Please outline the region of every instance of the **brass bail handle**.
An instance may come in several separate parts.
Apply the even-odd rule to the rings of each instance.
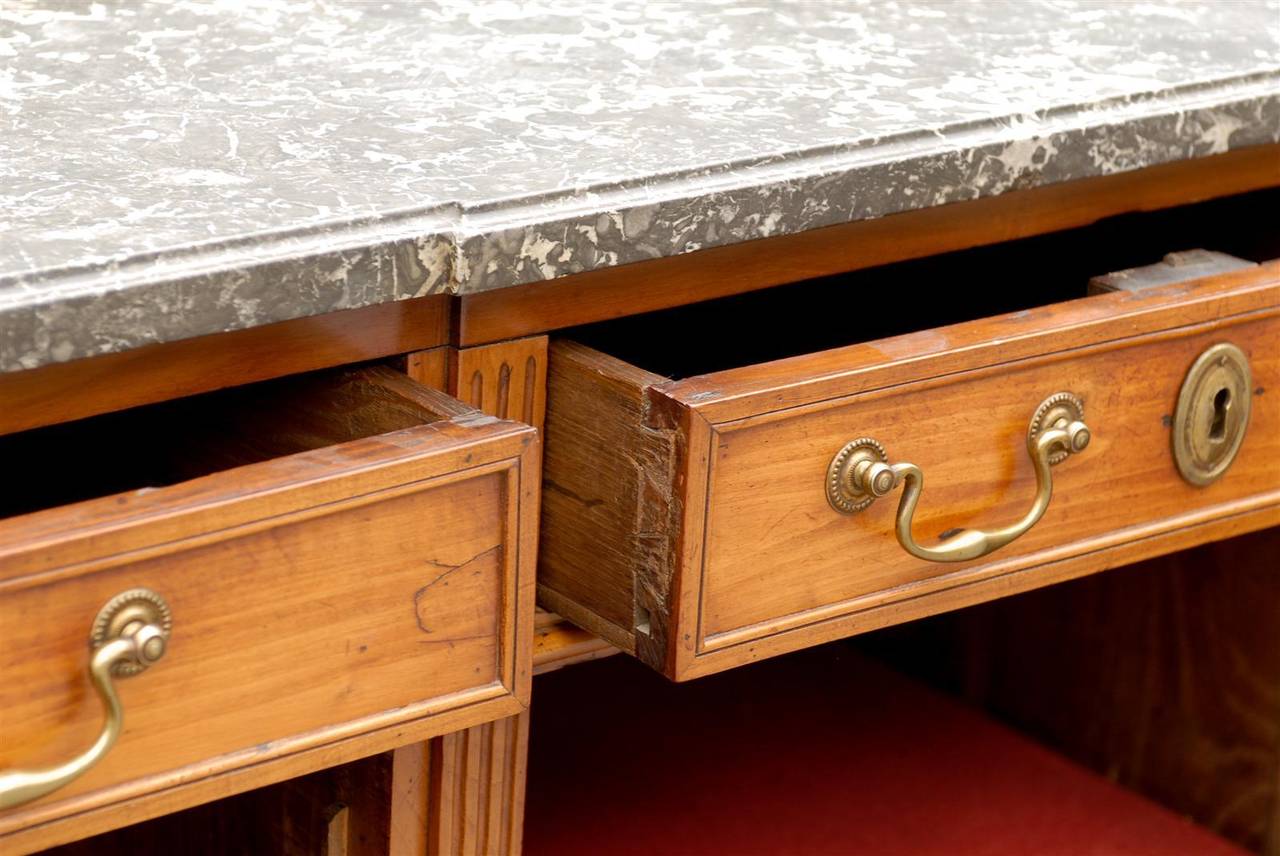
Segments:
[[[78,756],[57,766],[33,770],[0,772],[0,811],[41,797],[69,783],[84,773],[105,756],[115,744],[123,728],[123,710],[112,677],[125,677],[140,673],[163,657],[171,630],[170,610],[162,597],[149,589],[134,589],[122,593],[111,599],[97,614],[90,636],[91,656],[89,664],[89,677],[106,710],[105,723],[95,742]]]
[[[961,562],[987,555],[1018,538],[1038,522],[1048,508],[1052,495],[1052,466],[1085,449],[1091,438],[1090,430],[1083,420],[1083,402],[1076,396],[1066,391],[1048,397],[1035,411],[1027,431],[1027,448],[1036,472],[1036,494],[1031,507],[1025,515],[1013,524],[994,530],[962,529],[950,535],[940,547],[926,547],[915,541],[912,530],[913,520],[923,487],[924,476],[920,468],[911,463],[889,464],[883,445],[871,438],[860,438],[849,443],[836,455],[829,466],[826,489],[829,503],[840,513],[850,514],[860,511],[902,483],[904,487],[896,518],[896,535],[902,547],[913,556],[934,562]]]

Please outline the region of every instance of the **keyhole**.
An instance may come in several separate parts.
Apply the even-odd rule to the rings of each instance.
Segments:
[[[1231,394],[1229,388],[1222,388],[1215,394],[1213,402],[1214,410],[1209,432],[1209,439],[1216,444],[1223,441],[1225,434],[1226,418],[1231,402]]]

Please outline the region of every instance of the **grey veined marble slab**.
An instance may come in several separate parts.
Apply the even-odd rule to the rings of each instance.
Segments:
[[[8,371],[148,344],[439,292],[477,292],[642,260],[1280,140],[1280,2],[808,2],[693,0],[678,3],[581,0],[349,3],[326,2],[16,3],[0,0],[0,370]]]

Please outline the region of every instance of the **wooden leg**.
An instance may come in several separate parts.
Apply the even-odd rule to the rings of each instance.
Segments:
[[[388,856],[424,856],[428,853],[427,834],[429,811],[429,781],[431,742],[427,741],[398,748],[392,754]]]
[[[525,713],[434,739],[431,743],[430,794],[427,852],[433,856],[513,856],[521,850],[528,741],[529,714]]]
[[[403,824],[406,830],[421,831],[424,837],[421,847],[407,834],[395,841],[405,849],[391,851],[395,854],[424,853],[434,856],[514,856],[521,850],[528,735],[528,713],[436,738],[425,745],[398,750],[395,796],[401,817],[412,818],[421,799],[426,825]],[[526,422],[542,430],[546,400],[547,336],[536,336],[489,345],[467,348],[444,347],[407,355],[405,369],[417,382],[443,390],[490,415]],[[392,830],[401,829],[393,806]],[[416,772],[425,761],[425,777]]]

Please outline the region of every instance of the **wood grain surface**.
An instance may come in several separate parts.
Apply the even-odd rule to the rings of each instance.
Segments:
[[[532,428],[471,414],[246,466],[155,490],[118,495],[0,521],[0,621],[13,643],[0,658],[0,717],[5,735],[0,767],[22,768],[64,761],[90,744],[103,716],[85,675],[85,641],[96,610],[116,593],[139,585],[154,588],[170,601],[175,629],[166,658],[145,674],[118,682],[128,719],[121,741],[99,765],[58,793],[0,815],[0,844],[18,853],[344,761],[520,710],[529,697],[538,443]],[[420,401],[447,402],[439,393],[417,389]],[[385,391],[400,384],[383,377],[373,387]],[[109,811],[127,800],[129,811]]]
[[[426,853],[430,856],[519,856],[523,829],[529,724],[529,713],[525,711],[520,714],[436,738],[431,742],[430,797]]]
[[[603,658],[619,653],[619,649],[594,634],[582,629],[557,614],[539,608],[535,617],[533,665],[535,675],[555,671],[566,666]]]
[[[690,677],[844,635],[1109,567],[1162,550],[1268,524],[1280,506],[1280,406],[1270,393],[1280,382],[1280,263],[1132,294],[1104,295],[670,383],[580,345],[553,342],[539,598],[544,604],[676,677]],[[1034,479],[1024,440],[1030,416],[1041,400],[1064,389],[1082,396],[1095,439],[1091,448],[1055,469],[1055,497],[1045,518],[1024,538],[989,558],[947,567],[906,555],[893,536],[896,495],[851,518],[828,508],[822,486],[827,464],[845,442],[864,435],[880,439],[893,459],[921,465],[927,478],[915,531],[926,542],[957,526],[990,527],[1014,520],[1030,505]],[[1203,349],[1219,341],[1235,341],[1250,355],[1256,384],[1254,411],[1242,453],[1225,479],[1206,488],[1193,488],[1178,477],[1169,450],[1169,418],[1186,370]],[[580,415],[585,400],[601,408],[589,420]]]
[[[405,840],[397,853],[433,856],[519,856],[523,821],[528,730],[528,711],[507,718],[443,736],[416,747],[403,747],[398,756],[428,760],[429,766],[419,781],[423,816],[417,829],[422,842]],[[491,345],[461,349],[449,347],[407,355],[405,370],[416,381],[447,390],[474,408],[497,417],[515,419],[542,430],[545,413],[547,337],[538,336]],[[548,614],[539,609],[533,619],[537,645],[545,650],[547,643],[540,624],[545,625]],[[560,652],[562,660],[573,655],[577,649]],[[564,639],[567,649],[574,643]]]
[[[541,429],[545,418],[547,336],[535,336],[486,346],[451,349],[450,367],[451,372],[449,393],[481,411],[498,417],[522,422]]]
[[[568,341],[555,343],[551,351],[544,470],[543,523],[539,564],[539,599],[542,604],[624,650],[634,652],[635,599],[633,595],[636,564],[652,554],[666,555],[665,543],[646,544],[646,536],[655,542],[666,541],[671,527],[664,522],[671,506],[670,472],[674,455],[670,432],[651,431],[645,427],[646,390],[662,378],[585,347]],[[647,527],[645,514],[659,522]]]

